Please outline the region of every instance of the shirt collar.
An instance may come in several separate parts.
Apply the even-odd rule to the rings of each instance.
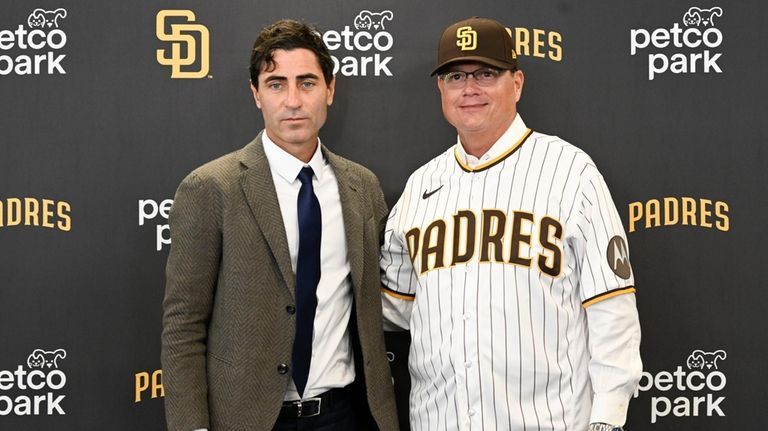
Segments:
[[[323,168],[325,164],[321,149],[322,145],[319,138],[317,147],[312,157],[308,163],[303,162],[281,148],[270,139],[265,130],[262,134],[262,142],[266,157],[273,172],[275,172],[289,183],[296,181],[301,169],[306,166],[310,166],[319,182],[322,178],[323,172]]]
[[[460,157],[471,169],[481,164],[486,164],[507,153],[510,148],[518,144],[521,139],[528,131],[528,130],[520,114],[518,113],[510,126],[504,133],[491,147],[485,154],[478,158],[467,153],[462,145],[459,137],[457,137],[456,150],[457,157]]]

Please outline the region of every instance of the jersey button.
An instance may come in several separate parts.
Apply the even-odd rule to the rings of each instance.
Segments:
[[[466,368],[471,368],[472,364],[471,361],[466,361],[464,364]]]
[[[468,411],[468,415],[470,416],[474,416],[475,412],[473,409],[469,409]]]
[[[471,316],[470,315],[469,313],[466,313],[462,315],[463,320],[467,321],[468,320],[469,320]]]

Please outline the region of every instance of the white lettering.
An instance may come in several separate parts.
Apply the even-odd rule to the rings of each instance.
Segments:
[[[704,32],[703,36],[703,40],[705,45],[710,48],[714,48],[719,46],[722,42],[723,38],[722,33],[718,29],[714,28],[709,28]],[[714,41],[710,40],[710,35],[714,35],[716,36]]]
[[[35,390],[39,390],[45,387],[46,382],[45,375],[42,371],[38,370],[33,370],[28,374],[27,379],[27,383],[30,389]],[[37,385],[33,380],[34,377],[39,377]]]
[[[54,390],[58,390],[62,388],[66,385],[66,375],[62,371],[58,370],[53,370],[47,375],[46,379],[46,383],[49,388]],[[58,378],[58,383],[54,383],[54,377]]]
[[[354,45],[358,50],[363,51],[369,51],[372,45],[370,41],[371,41],[371,37],[370,33],[366,32],[358,32],[354,37]],[[365,44],[361,43],[360,39],[364,37],[369,41]]]
[[[171,244],[170,229],[169,224],[163,225],[157,225],[156,232],[156,251],[160,251],[164,245],[168,245]],[[168,235],[164,235],[165,232]]]
[[[13,48],[14,44],[14,33],[9,30],[2,30],[0,33],[0,49],[7,50]]]
[[[393,45],[393,39],[390,33],[386,32],[378,32],[374,38],[374,45],[378,51],[388,51]],[[386,44],[382,44],[380,39],[385,39]]]
[[[638,48],[643,49],[647,47],[650,42],[650,35],[648,31],[644,29],[631,29],[630,34],[631,42],[631,50],[630,52],[633,57],[637,52]],[[638,35],[643,35],[643,40],[641,41],[638,40]]]
[[[56,29],[48,33],[47,41],[48,45],[53,49],[59,49],[66,45],[67,39],[66,34],[62,30]],[[54,42],[54,37],[58,37],[58,42]]]

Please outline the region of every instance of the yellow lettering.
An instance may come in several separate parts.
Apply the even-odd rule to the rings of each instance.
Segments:
[[[7,201],[7,209],[6,226],[16,226],[21,224],[22,216],[21,217],[22,209],[21,200],[17,198],[9,198]]]
[[[549,52],[551,60],[559,62],[562,60],[562,49],[560,43],[562,40],[562,36],[557,32],[549,32],[549,42],[550,50]]]
[[[651,199],[646,204],[646,218],[645,227],[647,228],[656,227],[660,226],[661,215],[660,214],[660,202],[656,199]]]
[[[715,205],[715,213],[718,219],[716,223],[716,227],[720,230],[725,232],[729,230],[729,219],[728,214],[729,208],[728,204],[724,202],[718,201]]]
[[[633,202],[629,204],[629,231],[630,233],[635,231],[635,223],[641,219],[643,214],[643,206],[641,202]]]
[[[529,56],[529,45],[528,47],[529,39],[529,33],[527,29],[518,27],[515,30],[515,38],[516,46],[515,50],[518,55],[522,55]]]
[[[135,373],[135,403],[141,402],[141,395],[149,386],[149,374],[146,372]]]
[[[57,208],[57,212],[59,219],[57,225],[60,230],[66,232],[70,231],[71,227],[71,217],[69,216],[71,208],[69,203],[61,201],[63,202],[58,202]]]
[[[712,227],[712,223],[708,220],[712,213],[710,209],[712,202],[711,200],[702,198],[700,201],[700,207],[699,211],[700,213],[699,224],[701,227],[710,228]]]
[[[682,205],[681,216],[683,225],[691,225],[696,226],[696,203],[695,199],[688,197],[682,197]]]
[[[663,197],[664,203],[664,214],[665,212],[664,224],[665,226],[674,225],[678,223],[679,219],[679,212],[678,199],[671,197]]]
[[[42,199],[43,206],[42,217],[43,221],[42,226],[48,228],[53,228],[54,224],[51,221],[52,216],[53,218],[54,213],[52,208],[54,204],[53,200],[46,199]]]
[[[39,226],[38,212],[39,206],[37,200],[32,198],[24,198],[25,206],[25,210],[24,219],[25,219],[24,226]]]
[[[151,398],[164,397],[164,387],[162,381],[162,369],[153,372],[152,377],[152,389],[151,394],[152,392]]]
[[[543,58],[546,56],[542,49],[545,44],[544,37],[546,33],[544,30],[538,29],[534,29],[533,32],[534,37],[533,38],[533,46],[534,44],[533,53],[533,57]]]

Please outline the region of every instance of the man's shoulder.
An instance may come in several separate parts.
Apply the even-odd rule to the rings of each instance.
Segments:
[[[558,136],[550,135],[534,131],[529,138],[535,145],[555,145],[561,149],[560,157],[564,160],[571,160],[569,171],[578,177],[580,182],[589,181],[601,175],[592,157],[583,149],[563,139]]]
[[[453,145],[448,148],[414,170],[409,179],[410,180],[418,178],[435,169],[436,165],[446,166],[455,160],[455,145]]]
[[[556,135],[552,135],[538,131],[532,130],[531,134],[528,139],[530,142],[539,143],[539,142],[544,143],[544,142],[560,146],[565,150],[586,154],[582,149],[561,137]]]
[[[577,161],[587,164],[595,165],[589,154],[580,147],[556,135],[551,135],[540,132],[534,130],[527,140],[535,145],[553,145],[560,148],[562,152],[562,155],[570,155]]]

